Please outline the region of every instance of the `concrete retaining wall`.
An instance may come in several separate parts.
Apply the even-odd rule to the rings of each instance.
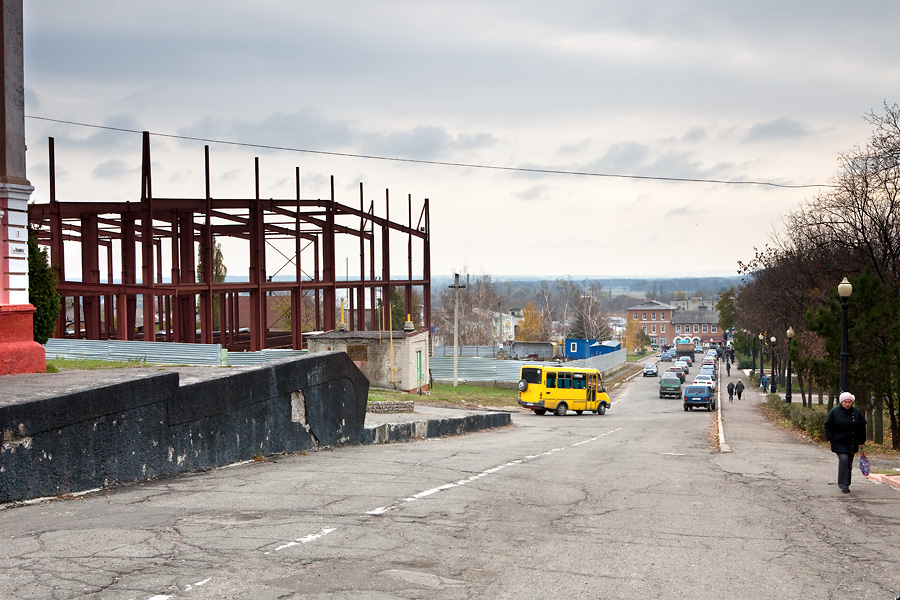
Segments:
[[[0,403],[0,427],[4,439],[0,451],[0,503],[63,494],[186,471],[213,468],[262,455],[305,450],[323,446],[370,442],[364,426],[369,382],[344,353],[333,352],[283,360],[221,376],[182,381],[179,373],[166,373],[81,389],[55,390],[40,397],[22,398],[8,393]]]

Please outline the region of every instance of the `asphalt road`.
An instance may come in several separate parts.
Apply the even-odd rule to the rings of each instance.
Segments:
[[[657,398],[655,378],[637,378],[618,390],[607,415],[515,415],[513,428],[405,444],[340,448],[132,485],[80,497],[0,510],[0,598],[33,599],[105,598],[126,599],[462,599],[480,598],[727,599],[844,598],[892,600],[900,593],[900,490],[857,478],[850,494],[840,494],[835,484],[836,460],[831,453],[772,427],[758,414],[756,392],[721,408],[730,454],[716,450],[716,413],[684,412],[678,400]]]

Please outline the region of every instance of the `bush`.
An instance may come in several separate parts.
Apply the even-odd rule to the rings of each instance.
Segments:
[[[806,408],[799,404],[794,403],[788,404],[780,396],[770,394],[767,397],[767,409],[779,418],[789,421],[792,426],[802,431],[812,439],[818,441],[824,440],[824,427],[825,413],[820,407]]]

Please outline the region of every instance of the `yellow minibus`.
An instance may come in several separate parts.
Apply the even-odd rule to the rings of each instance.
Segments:
[[[562,417],[570,409],[580,415],[585,411],[594,412],[602,416],[610,406],[611,402],[603,383],[601,374],[597,369],[550,366],[522,366],[520,374],[520,380],[517,385],[519,405],[533,411],[538,415],[543,415],[549,410]]]

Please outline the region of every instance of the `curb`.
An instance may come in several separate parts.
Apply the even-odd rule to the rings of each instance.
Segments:
[[[387,423],[365,428],[362,437],[362,444],[378,444],[407,442],[421,439],[459,435],[512,425],[511,413],[481,413],[455,417],[436,419],[426,419],[409,422]]]
[[[900,489],[900,475],[869,474],[866,478],[875,482],[884,484]]]

